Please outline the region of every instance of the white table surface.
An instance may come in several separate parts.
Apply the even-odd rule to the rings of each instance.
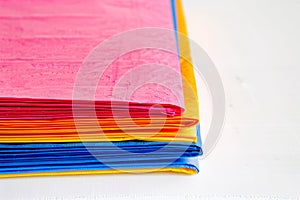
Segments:
[[[300,83],[299,79],[300,71],[300,0],[183,0],[190,37],[205,49],[216,65],[222,78],[226,94],[226,122],[221,138],[213,152],[200,163],[201,173],[194,176],[167,174],[134,174],[90,176],[76,176],[9,179],[0,179],[0,199],[6,200],[23,199],[59,200],[72,199],[80,200],[113,199],[261,199],[295,199],[300,198],[300,116]],[[202,130],[205,137],[209,115],[209,102],[203,98],[206,94],[204,89],[200,94],[202,102]]]

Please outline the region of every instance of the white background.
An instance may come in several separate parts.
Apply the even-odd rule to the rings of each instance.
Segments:
[[[226,94],[226,123],[220,140],[211,155],[200,163],[201,173],[194,176],[171,174],[154,174],[134,175],[130,174],[114,175],[88,176],[50,177],[36,178],[0,179],[0,199],[51,199],[55,200],[64,199],[125,199],[194,199],[202,198],[211,199],[286,199],[300,198],[300,98],[300,83],[299,79],[300,71],[300,0],[183,0],[190,37],[205,49],[216,65],[222,78]],[[206,97],[207,92],[203,89],[200,93],[203,135],[207,129],[210,107]]]

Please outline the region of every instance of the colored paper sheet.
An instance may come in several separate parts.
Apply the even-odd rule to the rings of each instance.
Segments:
[[[132,172],[167,171],[193,174],[198,172],[198,156],[202,154],[199,124],[199,116],[196,84],[190,56],[188,42],[175,33],[173,39],[166,41],[166,45],[171,46],[186,59],[156,50],[133,52],[117,59],[105,73],[96,91],[94,99],[83,98],[74,105],[80,108],[80,135],[75,124],[72,97],[77,74],[87,55],[96,45],[115,34],[135,28],[157,27],[177,30],[187,35],[180,1],[154,1],[136,0],[129,3],[105,0],[98,4],[81,1],[72,2],[68,1],[42,2],[36,0],[33,5],[25,0],[21,4],[16,1],[1,1],[1,15],[0,26],[4,31],[0,33],[1,54],[0,63],[1,78],[6,82],[0,88],[0,159],[1,166],[0,177],[40,176],[48,175],[94,174]],[[153,84],[140,89],[129,98],[111,93],[118,79],[137,66],[148,63],[167,63],[172,69],[181,74],[181,78],[169,76],[170,82],[175,85],[177,98],[164,88]],[[95,102],[97,119],[104,133],[99,134],[90,116],[87,106],[91,102]],[[127,151],[155,152],[146,156],[124,153],[108,145],[120,146]],[[97,149],[97,158],[85,149],[90,145]],[[156,104],[164,105],[152,113],[151,119],[149,113],[151,107]],[[162,153],[155,151],[163,146],[167,146]],[[111,102],[117,100],[117,106],[111,109]],[[128,85],[121,85],[121,90],[128,90]],[[125,118],[128,108],[131,118]],[[138,125],[138,129],[129,122],[133,121]]]

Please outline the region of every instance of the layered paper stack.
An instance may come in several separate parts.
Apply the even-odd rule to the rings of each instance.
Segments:
[[[140,0],[129,1],[117,0],[86,1],[70,0],[53,0],[49,1],[29,0],[0,0],[0,7],[0,177],[111,173],[132,172],[169,171],[193,174],[198,172],[198,157],[202,154],[199,123],[198,99],[194,73],[189,54],[189,43],[177,31],[186,34],[185,25],[180,1],[162,0],[158,1]]]

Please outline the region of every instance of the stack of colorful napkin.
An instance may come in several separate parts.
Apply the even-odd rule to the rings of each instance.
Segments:
[[[20,1],[14,0],[5,1],[0,0],[0,173],[0,177],[112,173],[131,172],[168,171],[193,174],[198,172],[198,157],[202,154],[199,124],[199,116],[196,84],[192,65],[190,61],[188,41],[179,36],[178,31],[186,35],[185,25],[180,1],[172,0],[151,1],[147,0],[124,1],[120,0],[83,1],[73,0],[54,0],[49,1],[29,0]],[[103,62],[125,46],[134,46],[141,37],[151,45],[156,38],[167,49],[136,48],[117,56],[107,67]],[[170,31],[174,31],[172,37],[164,38]],[[99,50],[104,47],[104,52]]]

